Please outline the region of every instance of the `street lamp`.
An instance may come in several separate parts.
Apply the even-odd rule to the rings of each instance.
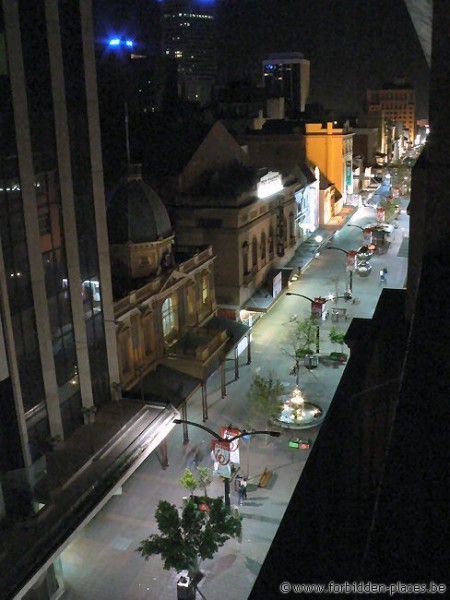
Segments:
[[[347,224],[347,226],[356,227],[362,230],[363,232],[366,228],[363,227],[355,224],[354,224]]]
[[[278,437],[281,435],[279,431],[264,430],[248,431],[244,429],[242,432],[236,435],[226,439],[206,426],[186,420],[180,419],[175,419],[172,421],[176,424],[185,424],[194,426],[204,430],[214,437],[217,441],[230,443],[237,439],[248,436],[264,434],[273,437]],[[225,505],[228,509],[230,506],[230,478],[224,476],[224,495]]]
[[[353,250],[347,251],[339,247],[329,246],[328,249],[338,250],[346,254],[346,263],[348,274],[348,291],[351,295],[353,291],[352,287],[352,283],[353,275],[351,262],[353,258],[353,264],[354,266],[355,258],[358,252]]]
[[[286,292],[286,295],[290,296],[295,295],[293,296],[298,296],[307,299],[311,304],[311,315],[317,318],[321,318],[323,313],[323,306],[328,300],[320,296],[312,299],[302,294],[291,292]],[[317,349],[317,353],[320,351]]]

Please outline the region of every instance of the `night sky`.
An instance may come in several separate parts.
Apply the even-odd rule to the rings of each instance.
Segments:
[[[367,87],[376,87],[396,77],[405,77],[416,87],[417,119],[428,116],[428,90],[429,70],[404,2],[388,0],[217,0],[219,33],[218,48],[220,81],[244,79],[259,82],[262,56],[275,52],[301,52],[311,63],[311,85],[310,102],[319,102],[326,108],[342,112],[355,114],[362,111]],[[150,50],[156,52],[159,46],[159,3],[155,0],[93,0],[98,35],[117,25],[142,39]]]

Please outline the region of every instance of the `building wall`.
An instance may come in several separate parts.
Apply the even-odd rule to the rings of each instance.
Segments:
[[[216,300],[214,286],[214,258],[210,247],[184,263],[179,264],[175,270],[175,275],[165,275],[138,289],[114,304],[121,387],[126,390],[133,387],[167,357],[172,346],[188,332],[202,325],[210,317],[216,312]],[[174,362],[172,368],[178,367]]]
[[[52,439],[63,439],[83,423],[83,410],[111,400],[111,383],[119,379],[113,320],[112,301],[95,78],[91,8],[89,1],[73,2],[62,11],[57,2],[14,2],[7,0],[2,5],[9,77],[2,80],[3,92],[11,103],[0,108],[9,133],[0,160],[0,271],[7,275],[0,289],[2,318],[10,381],[2,397],[2,420],[4,431],[0,432],[2,472],[10,472],[24,468],[22,483],[28,488],[27,470],[39,463]],[[33,508],[11,502],[14,496],[6,483],[4,496],[9,510],[16,512]]]
[[[321,124],[306,124],[306,130],[305,134],[306,142],[306,156],[309,161],[318,166],[320,170],[327,178],[330,182],[334,183],[343,197],[345,205],[347,193],[353,193],[352,165],[353,145],[353,134],[341,128],[334,128],[332,122],[328,122],[326,128],[323,128]]]
[[[218,304],[240,306],[264,283],[265,276],[270,268],[286,264],[292,257],[298,242],[295,225],[297,210],[293,189],[288,188],[284,193],[254,202],[249,206],[240,209],[218,208],[196,208],[194,213],[193,209],[181,208],[177,209],[177,238],[180,244],[210,244],[217,259],[215,271],[215,285]],[[279,221],[280,214],[283,228],[280,240]]]

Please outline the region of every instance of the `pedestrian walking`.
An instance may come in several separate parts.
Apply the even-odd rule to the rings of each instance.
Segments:
[[[380,278],[379,283],[382,284],[383,284],[387,282],[386,276],[387,270],[386,268],[382,268],[384,269],[380,269],[380,274],[379,272]]]
[[[243,504],[243,500],[247,500],[247,479],[245,478],[239,481],[238,493],[239,501],[239,505]]]

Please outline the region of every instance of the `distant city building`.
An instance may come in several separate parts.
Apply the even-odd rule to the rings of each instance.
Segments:
[[[176,59],[178,76],[178,93],[180,98],[206,105],[210,102],[212,87],[216,80],[216,39],[214,9],[214,3],[196,0],[163,0],[161,12],[162,54],[167,57]]]
[[[266,91],[267,97],[272,98],[282,97],[285,99],[287,116],[294,117],[301,113],[305,112],[306,103],[308,98],[310,85],[310,61],[305,59],[301,53],[279,53],[270,55],[262,61],[263,85]]]
[[[378,113],[379,117],[385,122],[399,122],[403,123],[404,128],[408,130],[409,142],[414,143],[416,114],[415,105],[415,89],[404,79],[397,79],[392,82],[383,84],[380,89],[371,90],[367,90],[367,109],[368,113]]]

